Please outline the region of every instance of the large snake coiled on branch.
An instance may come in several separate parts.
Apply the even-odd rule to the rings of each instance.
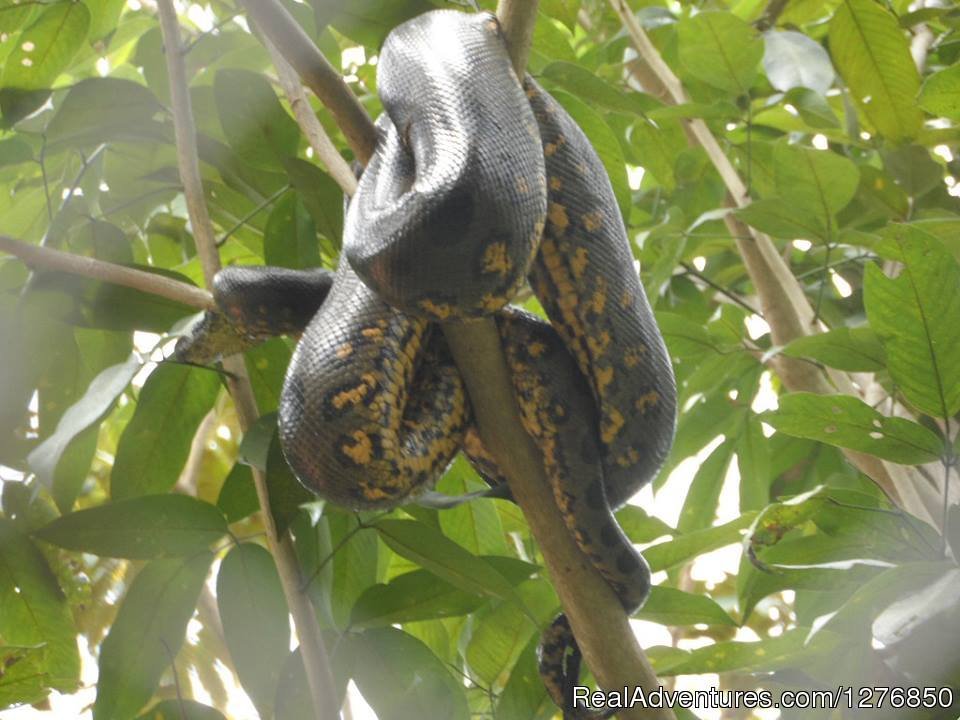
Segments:
[[[614,519],[613,512],[653,476],[670,448],[675,422],[675,387],[669,359],[641,285],[608,176],[587,138],[565,110],[530,78],[516,79],[495,16],[439,9],[395,27],[384,43],[378,63],[378,89],[385,109],[377,124],[380,139],[346,215],[343,252],[336,272],[233,267],[219,273],[213,290],[224,319],[248,341],[284,332],[302,332],[286,375],[279,408],[280,439],[286,458],[302,483],[329,501],[352,508],[387,508],[403,504],[431,486],[461,449],[492,483],[503,479],[474,426],[464,386],[435,322],[495,313],[524,426],[541,451],[557,504],[570,532],[630,613],[644,602],[650,583],[648,567]],[[580,658],[569,626],[562,615],[543,633],[539,669],[554,700],[572,717],[585,717],[569,705]],[[506,305],[527,278],[551,322]],[[178,356],[195,360],[217,317],[209,317],[194,336],[178,344]]]

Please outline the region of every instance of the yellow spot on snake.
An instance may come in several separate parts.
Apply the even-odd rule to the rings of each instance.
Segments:
[[[591,354],[595,357],[599,357],[604,355],[609,347],[611,342],[611,337],[608,331],[603,331],[591,336],[587,336],[587,343]]]
[[[541,356],[546,349],[546,347],[543,343],[538,341],[534,341],[528,345],[527,349],[530,356],[535,358]]]
[[[498,272],[501,276],[505,276],[511,269],[512,263],[508,255],[508,250],[506,244],[502,242],[496,242],[491,244],[485,249],[483,257],[483,271],[487,273]]]
[[[659,403],[660,397],[656,391],[651,391],[638,398],[635,402],[635,407],[638,412],[643,413],[647,410],[648,407],[654,407]]]
[[[629,290],[625,290],[622,294],[620,300],[620,304],[622,308],[627,309],[633,304],[634,300],[634,296]]]
[[[558,148],[558,144],[554,143],[547,143],[544,147],[544,153],[547,158],[555,154]]]
[[[549,186],[550,190],[559,191],[562,187],[562,179],[557,176],[551,176],[549,180]]]
[[[602,423],[601,430],[601,439],[603,443],[608,444],[613,441],[623,426],[625,421],[622,415],[615,409],[611,409],[607,414]]]
[[[613,367],[602,368],[595,371],[595,376],[598,394],[602,394],[605,388],[613,381],[614,375],[614,371]]]
[[[526,180],[527,179],[522,176],[516,178],[516,187],[517,191],[521,194],[525,194],[529,193],[529,186]]]
[[[361,430],[357,430],[351,435],[355,442],[353,445],[345,444],[340,449],[356,463],[362,465],[367,464],[371,461],[373,453],[373,445],[368,435]]]
[[[577,278],[582,278],[585,271],[589,263],[589,254],[587,249],[583,247],[577,247],[570,261],[570,264],[573,275]]]
[[[376,385],[376,377],[371,373],[364,373],[361,377],[361,383],[354,387],[340,392],[332,398],[332,403],[337,410],[342,409],[346,404],[355,405],[362,401],[366,396]]]
[[[428,299],[419,301],[420,308],[429,315],[436,319],[443,320],[449,317],[452,313],[452,309],[449,304],[445,303],[437,304]]]
[[[490,313],[494,312],[502,308],[506,303],[505,298],[500,298],[488,293],[482,297],[480,305],[483,310]],[[507,293],[508,298],[515,293]]]
[[[553,224],[557,231],[562,232],[566,229],[569,224],[569,220],[564,206],[558,203],[551,203],[548,210],[548,220]]]
[[[628,368],[632,368],[641,363],[647,350],[646,345],[638,345],[628,349],[624,355],[624,363]]]
[[[365,337],[376,340],[381,338],[383,334],[382,329],[377,327],[370,327],[361,329],[361,334]]]
[[[603,216],[602,211],[596,209],[596,211],[589,213],[583,215],[581,219],[583,226],[588,232],[592,232],[600,228],[603,222]]]
[[[347,342],[342,345],[337,349],[336,354],[337,358],[343,359],[348,357],[353,353],[353,348],[351,343]]]

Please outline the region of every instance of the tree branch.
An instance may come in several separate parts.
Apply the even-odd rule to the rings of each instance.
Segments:
[[[794,339],[818,330],[811,307],[800,285],[768,236],[745,225],[729,212],[725,220],[758,295],[774,344],[782,346]],[[937,526],[939,522],[935,512],[931,515],[930,500],[920,488],[924,484],[913,469],[886,462],[876,457],[843,449],[848,460],[877,484],[893,502]],[[625,0],[609,0],[610,5],[619,16],[639,56],[639,63],[648,71],[642,74],[645,87],[666,102],[680,105],[689,101],[680,81],[663,59],[642,28]],[[775,371],[790,391],[807,391],[827,394],[837,392],[861,396],[848,374],[829,370],[827,376],[813,365],[781,355],[774,360]],[[746,187],[736,170],[703,120],[693,119],[686,122],[687,138],[704,149],[728,190],[728,207],[739,208],[751,203]]]
[[[4,235],[0,235],[0,250],[19,258],[28,266],[36,270],[58,271],[78,275],[135,289],[204,310],[214,309],[215,305],[209,291],[160,275],[92,258],[26,243]]]
[[[465,323],[449,323],[442,326],[457,365],[465,380],[483,440],[503,471],[541,549],[559,595],[589,667],[601,686],[611,688],[640,685],[649,690],[659,684],[635,637],[619,600],[575,543],[565,525],[549,489],[540,453],[522,427],[498,333],[492,318]],[[315,48],[309,51],[301,45],[309,40],[292,18],[275,19],[268,25],[260,21],[261,16],[288,14],[276,0],[241,0],[247,8],[258,7],[253,19],[322,101],[342,105],[355,98],[339,76],[331,77],[322,68],[303,67],[311,55],[316,62],[327,63]],[[527,57],[537,12],[537,0],[501,0],[498,10],[517,73],[522,76],[523,58]],[[375,147],[376,135],[372,122],[366,117],[356,125],[344,124],[344,115],[333,112],[339,126],[354,147]],[[674,720],[672,710],[643,710],[635,708],[618,713],[625,720]]]
[[[200,173],[196,137],[176,12],[172,0],[157,0],[164,43],[173,109],[178,166],[194,236],[208,287],[221,267],[213,227],[205,204]],[[269,548],[276,564],[285,596],[296,627],[316,720],[334,720],[340,716],[332,673],[313,607],[303,590],[298,560],[289,534],[278,532],[271,510],[265,474],[254,467],[252,471]],[[236,406],[241,427],[245,433],[259,415],[242,356],[233,356],[224,360],[230,390]]]
[[[251,18],[275,47],[282,49],[283,56],[332,114],[359,162],[365,166],[376,146],[376,134],[372,121],[356,97],[346,84],[337,70],[330,64],[296,21],[277,0],[239,0]]]

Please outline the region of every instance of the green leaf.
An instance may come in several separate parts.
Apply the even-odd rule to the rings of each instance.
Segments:
[[[47,664],[47,650],[45,646],[21,647],[4,643],[0,648],[0,664],[5,670],[0,676],[0,710],[30,703],[39,703],[48,695],[49,689],[47,683],[48,677],[46,673]]]
[[[867,327],[841,327],[821,333],[797,338],[784,347],[782,353],[790,357],[809,358],[830,367],[850,372],[873,372],[881,370],[885,367],[885,356],[882,344],[874,331]]]
[[[524,582],[517,590],[523,604],[530,611],[537,623],[532,622],[530,617],[516,603],[503,602],[487,607],[474,616],[473,630],[464,654],[471,671],[487,685],[493,685],[511,669],[525,646],[534,635],[539,633],[539,628],[548,624],[557,611],[558,603],[555,591],[547,581],[539,578]]]
[[[470,715],[461,678],[453,676],[444,664],[420,641],[408,634],[394,628],[380,628],[350,638],[350,646],[356,657],[354,679],[360,691],[381,720],[410,720],[417,718],[437,717],[452,720],[469,720]]]
[[[935,434],[921,425],[906,419],[886,417],[856,397],[844,395],[819,395],[811,393],[799,392],[781,396],[778,410],[764,414],[763,419],[779,431],[797,437],[806,438],[871,454],[884,459],[904,464],[920,464],[937,460],[943,451],[943,444]]]
[[[631,541],[635,543],[647,543],[666,535],[676,534],[676,530],[658,518],[649,514],[638,506],[628,504],[615,513],[615,518]]]
[[[737,217],[758,230],[777,238],[822,240],[827,238],[826,224],[820,216],[804,210],[795,204],[779,198],[768,198],[754,201],[745,207],[735,211]]]
[[[508,551],[503,528],[496,510],[495,500],[484,498],[475,499],[439,513],[440,527],[444,535],[476,555],[485,554],[507,555]],[[459,454],[438,485],[438,490],[449,495],[462,495],[474,491],[486,489],[486,484],[482,482],[461,454]]]
[[[657,544],[645,549],[643,554],[653,572],[670,569],[698,555],[741,541],[743,532],[753,521],[756,516],[754,511],[742,515],[738,518],[725,524],[683,534],[669,541]]]
[[[300,199],[312,218],[317,231],[329,241],[330,245],[328,249],[339,248],[343,226],[343,193],[334,180],[315,165],[298,158],[288,158],[282,163]]]
[[[541,638],[533,637],[518,658],[500,696],[494,713],[495,720],[515,720],[519,718],[534,720],[549,720],[555,716],[556,708],[546,689],[537,671],[537,649]]]
[[[694,625],[701,623],[709,625],[736,626],[734,620],[712,599],[704,595],[698,595],[663,586],[653,586],[649,596],[641,609],[634,614],[635,618],[672,626]]]
[[[678,530],[682,533],[700,529],[711,525],[716,513],[719,497],[729,465],[733,455],[734,443],[729,439],[720,444],[698,468],[685,498],[678,522]]]
[[[648,97],[624,88],[617,87],[599,77],[594,73],[577,63],[558,61],[551,63],[544,68],[541,74],[543,78],[553,81],[575,96],[597,108],[634,115],[642,115],[648,110],[657,106]]]
[[[193,613],[212,559],[209,553],[201,553],[187,560],[154,560],[137,575],[120,605],[116,619],[101,646],[96,700],[93,710],[93,720],[126,720],[136,714],[152,696],[162,674],[173,662],[184,640],[187,625]]]
[[[795,628],[778,637],[766,638],[757,642],[725,641],[692,650],[687,659],[665,670],[658,670],[659,674],[669,676],[688,674],[713,673],[739,671],[744,672],[756,669],[766,669],[779,662],[789,666],[791,660],[804,646],[807,628]]]
[[[232,548],[221,564],[217,578],[217,600],[224,635],[234,667],[245,690],[263,718],[271,716],[282,666],[289,652],[290,632],[287,605],[272,556],[263,548],[252,543],[244,543]]]
[[[263,75],[245,70],[230,68],[221,70],[214,77],[214,90],[220,122],[230,145],[244,161],[256,167],[268,170],[278,170],[285,159],[296,156],[299,140],[299,128],[280,103],[270,84]]]
[[[783,92],[796,88],[807,88],[822,95],[831,87],[834,77],[834,71],[828,54],[819,43],[800,32],[770,30],[764,33],[764,51],[763,62],[767,77],[774,88]]]
[[[65,411],[57,425],[56,431],[35,448],[28,457],[28,462],[31,468],[48,488],[53,481],[57,466],[74,439],[87,428],[99,422],[107,413],[130,382],[141,366],[136,356],[132,356],[125,362],[109,367],[98,374],[91,382],[83,397]]]
[[[246,351],[244,357],[258,409],[264,414],[275,413],[278,409],[281,390],[292,351],[282,338],[271,338],[271,339]]]
[[[888,278],[878,266],[870,263],[865,272],[864,303],[871,326],[881,336],[887,355],[887,367],[908,401],[923,412],[935,417],[948,418],[960,411],[960,322],[960,267],[939,241],[925,232],[909,225],[895,225],[876,249],[882,256],[902,262],[903,268],[896,279]]]
[[[150,375],[141,390],[134,415],[120,439],[111,476],[111,497],[116,500],[167,491],[175,484],[187,459],[195,432],[204,416],[212,407],[220,388],[218,375],[208,369],[176,364],[160,364]]]
[[[800,87],[796,87],[785,94],[785,100],[795,106],[802,120],[811,127],[817,129],[832,129],[840,127],[840,123],[833,109],[824,97],[815,91]]]
[[[440,579],[431,572],[422,569],[396,576],[386,585],[374,585],[365,590],[353,607],[350,619],[350,627],[360,629],[464,615],[476,609],[487,600],[482,596],[462,590]]]
[[[833,216],[845,207],[855,195],[859,180],[859,171],[851,160],[830,151],[824,151],[783,143],[776,143],[773,156],[775,179],[778,194],[800,211],[814,213],[819,224],[830,227]]]
[[[920,94],[919,103],[922,108],[933,115],[955,119],[960,119],[960,64],[955,64],[931,75],[924,81]]]
[[[108,503],[65,515],[36,531],[35,535],[40,539],[66,549],[89,553],[100,556],[133,559],[187,556],[205,551],[211,544],[220,540],[227,532],[226,522],[218,508],[189,496],[170,494],[146,496]]]
[[[676,178],[674,168],[677,156],[685,146],[685,140],[682,134],[675,132],[676,126],[672,120],[663,120],[661,126],[656,125],[651,121],[642,118],[632,125],[630,132],[630,142],[643,166],[667,191],[673,191],[676,186]]]
[[[407,520],[385,519],[376,523],[375,527],[383,541],[395,552],[427,569],[453,585],[469,592],[506,599],[515,598],[515,594],[510,583],[488,562],[471,554],[436,530],[422,523]]]
[[[65,70],[86,39],[91,20],[89,11],[82,2],[53,3],[43,11],[34,23],[21,32],[16,39],[14,48],[6,60],[0,87],[21,90],[38,90],[50,88],[59,75]]]
[[[745,95],[753,84],[757,74],[757,67],[763,54],[763,45],[754,30],[745,22],[730,12],[706,11],[683,19],[678,24],[679,50],[680,61],[691,75],[699,80],[719,89],[737,95]]]
[[[910,53],[908,41],[896,19],[883,5],[872,0],[844,0],[831,21],[829,28],[829,47],[835,66],[847,85],[856,104],[877,131],[892,143],[916,136],[922,125],[922,114],[916,103],[916,97],[920,89],[920,78]]]
[[[441,579],[430,571],[420,569],[399,575],[386,584],[379,584],[368,587],[353,606],[350,621],[351,628],[360,629],[464,615],[476,609],[487,600],[484,596],[462,590]],[[537,567],[512,558],[486,555],[485,559],[510,582],[518,584],[531,575]]]
[[[333,552],[330,601],[333,618],[339,628],[348,628],[352,608],[360,596],[378,581],[378,548],[377,533],[368,527],[359,528],[360,518],[352,514],[340,513],[329,513],[327,517],[332,547],[337,549]],[[320,562],[326,561],[326,557],[320,558]]]
[[[186,698],[164,700],[154,705],[146,712],[138,717],[137,720],[226,720],[225,716],[217,709]]]
[[[250,466],[238,462],[233,467],[224,481],[217,499],[217,506],[224,514],[228,523],[232,523],[249,516],[260,508]]]
[[[44,687],[69,692],[76,690],[80,675],[80,660],[71,610],[57,581],[40,550],[8,520],[0,517],[0,637],[3,645],[28,647],[44,645],[43,656],[30,656],[30,663],[39,665]],[[7,691],[13,692],[13,687],[0,685],[0,696]],[[3,684],[8,665],[4,664],[0,679]]]
[[[321,261],[316,227],[304,204],[296,192],[287,192],[280,198],[269,215],[264,232],[264,260],[266,264],[297,269],[321,266]]]
[[[57,110],[47,127],[48,148],[67,146],[75,147],[106,142],[115,143],[127,139],[136,141],[145,137],[157,137],[156,127],[152,123],[152,118],[163,109],[160,103],[149,89],[138,83],[119,78],[103,77],[82,80],[71,88]]]
[[[552,95],[567,111],[587,137],[605,167],[622,215],[628,218],[632,200],[629,185],[627,180],[624,157],[619,141],[603,117],[589,105],[577,97],[562,91],[556,91]]]
[[[767,504],[770,498],[771,468],[771,452],[768,441],[764,435],[760,422],[756,416],[750,416],[744,425],[743,431],[737,441],[738,464],[741,478],[740,485],[740,511],[759,510]]]

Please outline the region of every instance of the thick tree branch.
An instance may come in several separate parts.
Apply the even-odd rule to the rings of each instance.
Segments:
[[[819,330],[811,307],[801,287],[769,237],[745,225],[729,212],[725,220],[757,293],[775,345],[782,346],[796,338]],[[931,499],[925,491],[922,479],[913,469],[886,462],[870,455],[844,450],[844,454],[853,465],[872,479],[895,503],[937,526],[939,522],[935,512],[931,514]],[[608,0],[619,16],[639,56],[637,63],[643,68],[642,78],[645,88],[668,103],[681,104],[689,102],[680,81],[663,59],[624,0]],[[826,375],[811,364],[781,356],[774,360],[775,370],[789,390],[823,393],[840,392],[855,395],[863,395],[845,373],[831,371]],[[703,119],[691,119],[686,124],[688,139],[704,149],[728,190],[728,207],[735,209],[751,203],[746,186]]]
[[[448,323],[443,329],[467,387],[484,442],[509,480],[510,486],[539,544],[585,658],[601,686],[611,688],[640,685],[649,690],[659,684],[634,635],[619,601],[570,536],[551,494],[539,452],[522,427],[498,333],[492,318],[466,323]],[[257,0],[258,11],[254,17],[264,32],[304,79],[315,79],[307,84],[326,103],[332,96],[340,106],[347,101],[337,95],[352,94],[339,77],[331,78],[318,68],[303,67],[306,58],[320,53],[307,51],[299,45],[306,37],[300,29],[289,28],[293,18],[276,19],[268,26],[259,22],[262,15],[287,14],[276,0]],[[527,56],[537,11],[537,0],[501,0],[498,10],[516,70],[522,72],[523,60]],[[359,146],[372,148],[377,136],[368,117],[355,126],[344,125],[344,116],[333,113],[343,133]],[[672,710],[642,710],[636,708],[619,713],[624,720],[673,720]],[[250,8],[255,0],[242,0]],[[322,88],[314,85],[321,78]]]
[[[220,268],[213,227],[205,203],[200,173],[196,137],[176,12],[172,0],[157,0],[164,42],[173,109],[178,165],[192,228],[208,287]],[[253,476],[269,548],[276,564],[285,596],[296,627],[316,720],[334,720],[339,717],[337,696],[330,666],[313,607],[303,590],[298,560],[289,534],[278,532],[271,510],[265,474],[254,467]],[[258,413],[251,386],[242,357],[234,356],[224,360],[224,366],[230,375],[228,380],[242,429],[246,431],[256,420]]]
[[[74,274],[139,290],[204,310],[215,308],[212,296],[206,290],[167,277],[112,263],[23,242],[0,234],[0,250],[17,257],[34,270],[56,271]]]

